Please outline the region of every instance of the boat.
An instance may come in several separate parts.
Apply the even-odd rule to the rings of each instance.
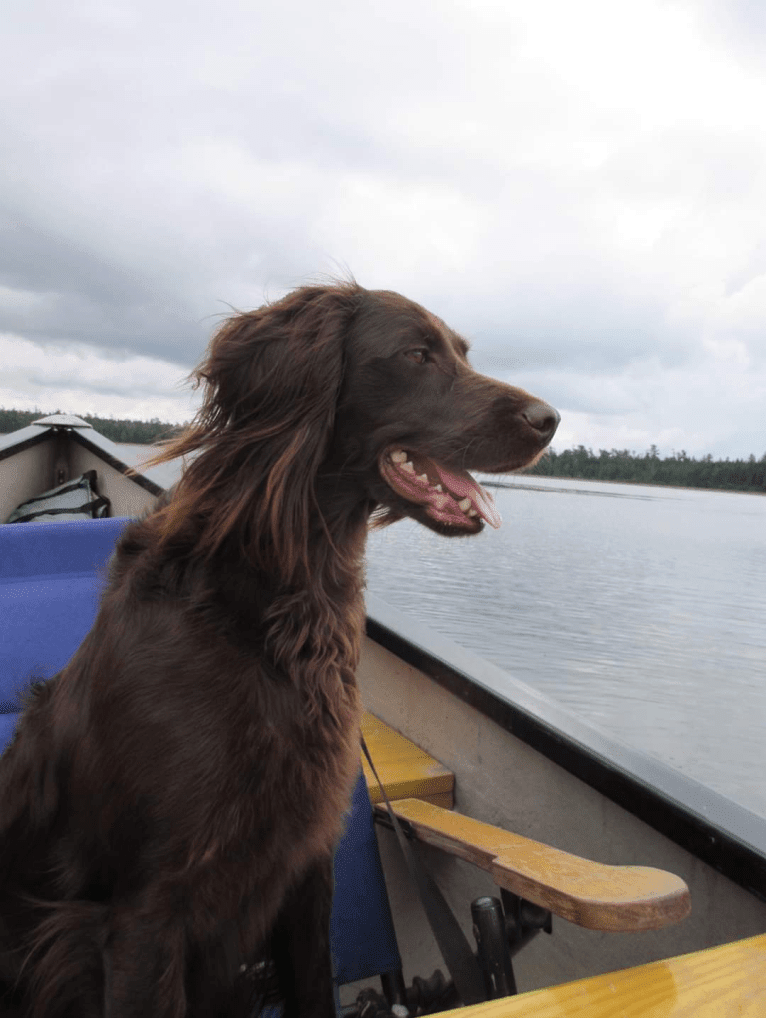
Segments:
[[[419,854],[469,938],[480,926],[480,903],[499,898],[501,921],[512,942],[514,995],[463,1008],[464,1016],[532,1014],[596,1018],[601,1015],[766,1015],[766,819],[611,736],[500,669],[369,594],[367,601],[367,625],[358,677],[366,712],[364,731],[381,775],[379,783],[365,763],[366,782],[375,806],[377,837],[407,987],[445,965],[407,870],[380,787],[382,783],[407,834],[420,844]],[[151,508],[164,489],[155,473],[133,473],[121,449],[79,418],[57,413],[0,439],[0,580],[2,584],[2,536],[21,527],[43,536],[47,523],[7,522],[20,505],[33,506],[43,493],[68,488],[87,474],[91,484],[84,511],[108,517],[133,517]],[[361,984],[344,987],[340,1002],[350,1005]]]
[[[164,488],[155,478],[156,471],[132,474],[119,447],[97,431],[87,422],[73,415],[57,413],[37,420],[27,426],[0,438],[0,523],[6,523],[20,505],[47,491],[54,490],[95,470],[97,474],[98,495],[108,501],[109,505],[105,515],[109,517],[136,517],[151,508]]]

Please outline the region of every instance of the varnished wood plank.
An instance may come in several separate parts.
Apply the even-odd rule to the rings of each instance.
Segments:
[[[390,799],[396,799],[414,797],[450,809],[454,802],[454,774],[405,737],[392,729],[372,714],[365,712],[362,719],[362,732],[375,765]],[[369,768],[367,761],[363,758],[362,763],[372,803],[383,801],[380,789]]]
[[[411,824],[420,840],[450,852],[486,870],[498,885],[583,927],[611,931],[635,931],[659,928],[680,921],[690,910],[689,892],[685,883],[674,874],[648,867],[606,865],[581,858],[521,836],[415,799],[391,802],[396,814]]]
[[[688,955],[512,997],[444,1012],[444,1018],[516,1018],[523,1015],[538,1018],[736,1018],[762,1018],[766,1013],[766,934]]]

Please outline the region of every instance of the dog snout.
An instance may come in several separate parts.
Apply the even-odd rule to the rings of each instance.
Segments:
[[[538,432],[542,441],[546,444],[550,441],[555,433],[560,421],[560,415],[551,405],[539,400],[535,400],[527,405],[521,412],[521,416]]]

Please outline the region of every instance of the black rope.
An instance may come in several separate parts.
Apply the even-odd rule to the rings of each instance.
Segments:
[[[431,928],[451,977],[464,1005],[486,1001],[483,977],[479,965],[461,928],[439,888],[425,869],[409,842],[392,808],[382,781],[378,775],[363,736],[361,742],[363,751],[381,790],[393,826],[413,880],[417,888]]]

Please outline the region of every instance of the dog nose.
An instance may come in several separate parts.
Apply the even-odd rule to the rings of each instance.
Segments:
[[[542,401],[536,401],[529,404],[521,411],[522,415],[533,428],[540,433],[540,437],[547,443],[552,439],[560,421],[560,415],[554,408]]]

